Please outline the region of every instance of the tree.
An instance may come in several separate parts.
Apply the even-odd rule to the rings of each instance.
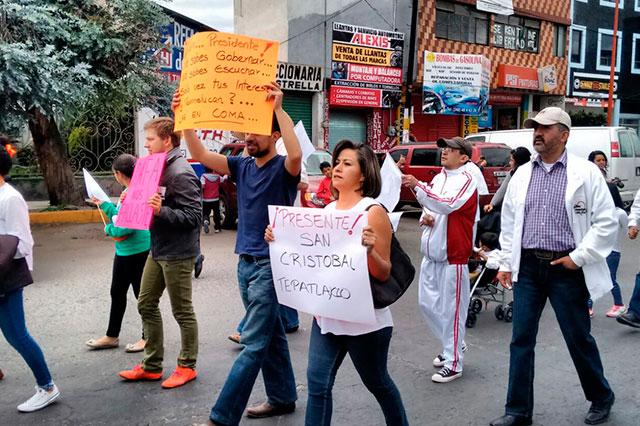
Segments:
[[[20,0],[0,2],[0,85],[3,89],[3,95],[0,99],[0,131],[11,133],[26,123],[32,136],[36,153],[52,205],[82,203],[82,194],[75,186],[65,143],[57,125],[62,117],[91,104],[108,103],[115,107],[128,108],[143,104],[166,110],[171,88],[157,72],[157,64],[150,53],[160,46],[160,26],[167,23],[168,19],[159,6],[148,0]]]

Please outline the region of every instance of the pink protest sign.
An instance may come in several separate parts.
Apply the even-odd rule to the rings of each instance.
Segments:
[[[148,205],[148,201],[151,196],[158,192],[158,186],[162,173],[166,157],[166,153],[158,153],[137,160],[132,178],[128,190],[127,195],[118,213],[116,226],[126,228],[142,230],[148,230],[153,216],[153,209]]]

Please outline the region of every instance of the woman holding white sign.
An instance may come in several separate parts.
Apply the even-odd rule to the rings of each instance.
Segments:
[[[408,423],[400,394],[387,370],[387,359],[393,324],[389,308],[375,309],[376,321],[370,324],[355,323],[316,316],[313,322],[310,341],[307,376],[308,382],[308,396],[305,425],[330,425],[332,412],[332,389],[336,374],[344,358],[348,353],[366,388],[377,398],[388,425],[407,425]],[[336,147],[333,154],[332,187],[337,199],[324,209],[344,211],[368,211],[368,224],[363,230],[362,243],[367,249],[367,259],[369,274],[382,282],[387,280],[391,272],[390,250],[392,231],[386,211],[373,199],[380,194],[382,184],[378,162],[371,147],[344,139]],[[272,230],[269,226],[265,233],[265,240],[269,242],[275,241]]]

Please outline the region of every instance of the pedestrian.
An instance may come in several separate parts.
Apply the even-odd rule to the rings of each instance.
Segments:
[[[213,211],[214,227],[214,233],[219,233],[221,229],[221,221],[219,195],[219,189],[221,181],[221,176],[206,166],[204,172],[201,176],[202,191],[203,197],[203,224],[204,232],[208,234],[210,231],[210,216]]]
[[[440,173],[428,184],[418,181],[413,175],[402,175],[402,184],[414,190],[418,201],[425,210],[420,222],[425,224],[421,241],[421,251],[423,255],[419,281],[419,304],[428,325],[439,340],[443,350],[433,360],[433,366],[441,369],[431,377],[432,381],[439,383],[446,383],[461,377],[463,372],[465,326],[470,294],[468,261],[473,251],[474,227],[478,206],[478,192],[475,179],[467,170],[466,164],[472,155],[472,146],[470,142],[460,137],[449,139],[440,138],[437,142],[438,147],[442,148],[441,163],[443,167]]]
[[[137,300],[143,271],[150,247],[150,236],[148,230],[137,230],[118,227],[113,223],[121,205],[121,201],[126,195],[135,168],[136,158],[129,154],[121,154],[113,162],[112,169],[116,181],[124,187],[123,195],[116,205],[108,201],[101,201],[93,196],[92,201],[104,212],[109,221],[105,226],[104,233],[115,241],[115,254],[113,263],[111,288],[110,292],[111,302],[109,321],[105,336],[87,341],[86,345],[92,349],[104,349],[115,348],[119,346],[119,336],[127,302],[127,293],[130,285]],[[144,330],[141,339],[135,343],[126,345],[125,352],[140,352],[145,349]]]
[[[30,272],[33,268],[33,240],[30,229],[28,207],[24,199],[16,189],[8,183],[5,179],[12,167],[12,159],[5,147],[10,141],[7,137],[0,135],[0,328],[8,343],[20,354],[32,371],[36,379],[36,393],[25,402],[16,407],[21,412],[32,412],[44,408],[60,397],[60,391],[53,381],[42,351],[39,345],[31,336],[26,326],[23,297],[23,288],[34,282]]]
[[[388,373],[387,364],[388,353],[393,327],[393,323],[390,308],[375,309],[376,321],[370,325],[316,316],[313,321],[310,339],[307,374],[308,394],[305,421],[306,426],[327,426],[331,424],[332,408],[332,390],[336,375],[344,358],[348,354],[365,386],[376,398],[383,412],[387,425],[409,425],[399,391]],[[369,146],[342,139],[337,145],[332,155],[333,171],[333,187],[338,196],[336,200],[324,208],[329,210],[354,212],[367,210],[368,225],[363,228],[362,243],[367,249],[368,272],[380,281],[387,281],[391,270],[390,251],[392,230],[386,210],[373,199],[380,194],[382,183],[379,166],[373,151]],[[264,235],[267,242],[274,242],[273,233],[269,225]]]
[[[153,195],[147,203],[153,208],[153,217],[150,227],[151,249],[144,268],[138,303],[138,309],[142,318],[146,340],[143,362],[118,374],[127,381],[161,380],[164,354],[162,317],[159,308],[159,302],[164,290],[168,292],[173,315],[180,329],[181,347],[175,371],[162,384],[162,388],[173,388],[181,386],[197,377],[196,366],[198,347],[198,329],[192,301],[192,282],[191,273],[200,250],[199,241],[202,213],[200,183],[192,168],[180,151],[180,137],[174,130],[174,120],[168,117],[159,117],[145,123],[145,147],[150,154],[166,153],[165,165],[159,183],[159,192]]]
[[[334,199],[333,195],[331,191],[332,168],[330,162],[322,161],[319,166],[321,172],[324,176],[319,185],[314,198],[318,200],[321,207],[323,207],[331,203]]]
[[[610,273],[613,286],[611,292],[614,303],[605,315],[611,318],[615,318],[624,313],[626,309],[624,305],[620,287],[617,281],[617,272],[621,256],[620,240],[628,226],[628,218],[617,185],[611,182],[606,182],[613,200],[615,208],[615,218],[618,225],[616,242],[612,251],[606,258]],[[596,164],[600,169],[605,179],[607,179],[607,171],[608,161],[605,153],[601,151],[593,151],[588,155],[588,160]],[[588,302],[589,314],[592,318],[594,314],[593,307],[593,302],[591,297]]]
[[[520,166],[529,162],[531,157],[530,151],[524,147],[518,147],[510,152],[509,167],[510,169],[505,178],[500,185],[500,186],[492,198],[489,204],[484,205],[483,209],[485,213],[490,213],[495,210],[499,210],[502,205],[503,200],[511,178],[516,171]]]
[[[605,259],[612,249],[615,241],[616,223],[614,219],[614,206],[605,181],[597,167],[586,160],[567,153],[566,146],[571,126],[571,119],[567,113],[556,107],[547,107],[523,124],[528,128],[533,128],[533,147],[538,155],[529,163],[519,167],[511,179],[503,202],[500,242],[502,252],[498,280],[507,289],[513,288],[513,326],[510,353],[509,383],[504,416],[491,421],[491,426],[528,425],[532,423],[533,405],[534,356],[539,320],[547,299],[550,301],[580,380],[586,399],[591,401],[591,406],[584,420],[585,424],[598,424],[607,421],[614,401],[614,395],[605,377],[597,345],[590,331],[590,321],[587,309],[589,294],[595,299],[612,289],[611,280]]]
[[[267,401],[247,409],[247,416],[254,418],[267,417],[294,412],[297,397],[296,386],[284,326],[279,316],[280,311],[272,276],[268,245],[264,239],[264,231],[269,222],[268,205],[292,205],[296,197],[297,185],[300,179],[302,153],[291,119],[282,107],[283,94],[276,82],[265,85],[268,99],[273,100],[274,114],[271,133],[267,135],[246,134],[245,140],[248,157],[227,157],[205,149],[193,130],[184,130],[184,136],[190,152],[195,160],[223,175],[228,175],[237,185],[238,227],[235,252],[239,255],[238,268],[238,278],[241,297],[246,310],[241,336],[242,349],[233,365],[225,383],[210,414],[210,419],[214,424],[229,425],[239,424],[259,372],[262,370],[267,396]],[[277,155],[275,144],[282,135],[288,156]],[[180,107],[180,95],[175,93],[172,105],[174,112]]]
[[[640,271],[636,276],[634,289],[626,312],[618,316],[616,319],[619,323],[636,328],[640,328]],[[638,235],[638,222],[640,219],[640,191],[638,191],[635,196],[628,219],[628,235],[631,240],[635,240]]]

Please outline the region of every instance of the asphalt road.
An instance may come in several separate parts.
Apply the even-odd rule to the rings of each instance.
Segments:
[[[179,389],[162,390],[159,383],[123,383],[117,375],[118,371],[132,366],[140,360],[140,354],[125,354],[123,345],[139,338],[140,322],[131,292],[119,349],[104,351],[88,351],[84,344],[86,340],[103,334],[107,325],[113,245],[102,236],[100,225],[35,226],[35,284],[25,289],[25,305],[29,329],[42,346],[62,396],[58,402],[43,411],[29,414],[19,414],[15,407],[33,394],[34,379],[23,360],[0,338],[0,367],[7,375],[0,383],[0,425],[199,425],[206,422],[211,407],[238,352],[238,347],[226,339],[243,314],[235,274],[237,257],[233,254],[235,231],[202,236],[202,249],[206,259],[202,277],[194,281],[194,303],[199,325],[200,339],[197,380]],[[467,332],[466,341],[469,347],[463,378],[448,384],[435,384],[429,379],[435,370],[430,363],[440,348],[425,325],[417,307],[417,281],[402,299],[392,307],[395,325],[388,366],[401,392],[411,425],[484,425],[503,413],[509,358],[510,324],[494,319],[493,307],[479,315],[477,325]],[[548,307],[543,315],[537,346],[534,425],[580,425],[588,407],[552,310]],[[609,425],[638,425],[640,416],[640,366],[636,357],[640,346],[640,333],[603,316],[611,304],[610,296],[596,302],[593,333],[598,341],[607,376],[616,394],[616,402]],[[335,384],[333,425],[383,425],[384,421],[376,401],[363,386],[348,358],[340,370]],[[299,393],[298,409],[294,414],[265,420],[244,419],[242,425],[303,425],[306,399],[306,371],[310,316],[302,315],[302,328],[289,339]],[[165,377],[174,367],[179,345],[179,334],[165,294],[161,304],[165,322]],[[638,242],[624,242],[619,276],[625,301],[629,299],[638,265]],[[417,218],[406,214],[401,221],[398,239],[419,266]],[[264,389],[259,378],[249,402],[263,401]]]

